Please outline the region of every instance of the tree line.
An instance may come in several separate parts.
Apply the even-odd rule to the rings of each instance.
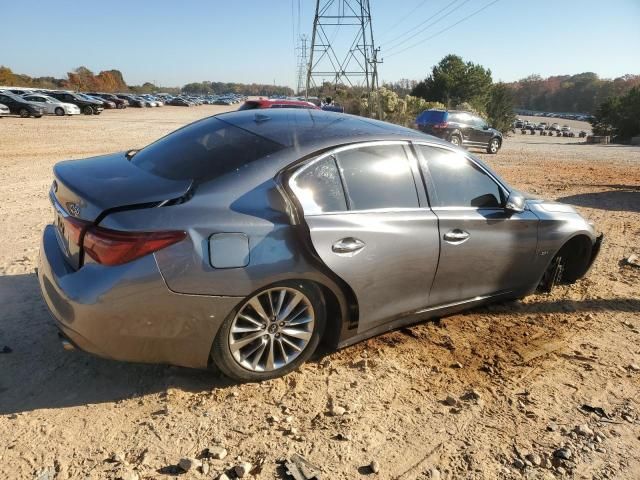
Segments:
[[[31,77],[27,75],[14,73],[11,69],[5,66],[0,66],[0,85],[23,87],[54,89],[68,89],[76,91],[123,92],[145,93],[164,92],[176,94],[182,93],[193,94],[207,94],[240,93],[248,95],[292,95],[293,91],[290,87],[265,84],[250,83],[252,84],[203,81],[203,82],[186,84],[182,87],[173,87],[157,86],[150,82],[146,82],[141,85],[128,85],[125,81],[122,73],[116,69],[102,71],[96,74],[86,67],[82,66],[67,73],[67,78],[41,77]]]
[[[625,95],[634,87],[640,86],[640,75],[626,75],[612,79],[602,79],[594,72],[587,72],[574,75],[562,75],[543,78],[538,75],[532,75],[520,80],[507,84],[513,93],[515,105],[520,108],[528,110],[551,112],[568,112],[593,114],[599,106],[608,98]]]

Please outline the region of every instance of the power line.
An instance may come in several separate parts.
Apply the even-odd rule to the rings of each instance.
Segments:
[[[382,38],[394,29],[413,13],[425,4],[428,0],[422,0],[421,2],[408,13],[391,26],[387,31],[382,34]]]
[[[396,42],[412,32],[419,28],[423,25],[436,17],[453,6],[461,0],[453,0],[444,7],[417,25],[413,27],[398,35],[392,39],[387,42],[387,44],[392,44]],[[455,9],[448,12],[450,13],[456,10]]]
[[[395,52],[389,55],[390,58],[404,52],[434,38],[439,35],[447,31],[479,13],[484,10],[485,10],[496,3],[501,0],[495,0],[490,3],[486,5],[475,11],[451,25],[430,36],[415,43],[401,50]]]

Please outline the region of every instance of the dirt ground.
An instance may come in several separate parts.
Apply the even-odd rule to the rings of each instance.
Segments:
[[[61,349],[54,326],[41,299],[34,272],[40,233],[52,214],[47,197],[52,167],[57,161],[138,147],[190,121],[220,111],[220,106],[106,111],[99,117],[0,119],[0,479],[218,478],[218,474],[244,461],[253,464],[251,478],[285,478],[281,460],[297,452],[321,469],[323,479],[480,479],[513,478],[639,479],[640,471],[640,269],[623,261],[633,253],[640,254],[640,147],[585,145],[578,139],[512,135],[497,156],[481,155],[517,188],[574,205],[606,235],[602,251],[589,276],[573,286],[558,288],[550,295],[533,295],[521,301],[490,306],[393,332],[311,361],[288,377],[258,384],[237,385],[211,373],[170,367],[118,363]],[[223,460],[203,459],[206,474],[193,470],[183,474],[176,466],[182,457],[198,457],[211,446],[223,446],[229,453]],[[374,475],[368,465],[375,459],[380,471]],[[600,407],[589,413],[583,406]]]

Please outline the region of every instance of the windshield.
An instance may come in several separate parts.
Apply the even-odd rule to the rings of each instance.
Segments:
[[[168,135],[146,147],[134,155],[131,162],[139,168],[168,179],[206,181],[237,169],[284,148],[282,145],[229,124],[213,116],[187,126]]]
[[[435,123],[442,123],[446,121],[447,115],[447,111],[433,110],[426,110],[421,113],[416,119],[416,123],[420,124]]]

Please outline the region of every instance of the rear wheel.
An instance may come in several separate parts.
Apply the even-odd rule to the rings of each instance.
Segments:
[[[64,116],[65,113],[63,108],[59,107],[57,107],[54,112],[56,116]]]
[[[84,108],[83,106],[83,110],[82,110],[85,115],[92,115],[94,112],[92,107],[88,105],[87,104]]]
[[[25,108],[21,108],[18,113],[21,118],[27,118],[31,115],[30,114],[29,110]]]
[[[500,148],[500,142],[498,138],[492,138],[487,147],[487,153],[492,154],[497,154],[497,153]]]
[[[460,136],[456,134],[455,134],[451,136],[450,141],[453,145],[458,146],[459,146],[462,144],[462,140]]]
[[[312,284],[291,281],[276,284],[254,293],[229,315],[219,330],[213,343],[211,355],[214,362],[225,375],[239,381],[259,381],[282,376],[296,369],[310,357],[316,348],[324,331],[325,321],[325,308],[320,289]]]

